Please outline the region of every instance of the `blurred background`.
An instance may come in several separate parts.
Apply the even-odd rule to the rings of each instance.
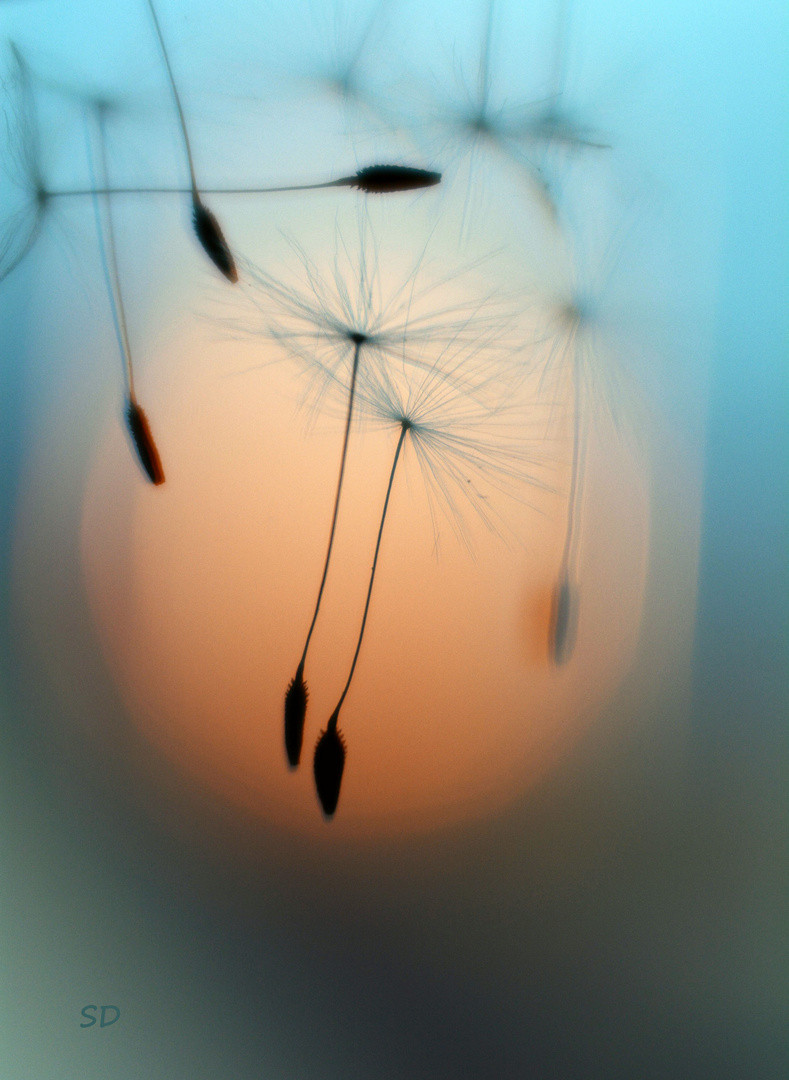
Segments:
[[[192,143],[196,175],[240,265],[237,286],[222,279],[191,233],[189,194],[61,195],[95,187],[103,150],[111,187],[189,188],[183,139],[148,4],[1,0],[3,160],[0,182],[0,372],[3,785],[3,1079],[242,1077],[783,1077],[787,1074],[786,735],[787,697],[787,15],[780,4],[669,7],[592,3],[416,5],[412,2],[156,4]],[[368,422],[354,425],[332,569],[309,661],[310,700],[301,769],[289,772],[282,744],[282,699],[301,652],[325,551],[344,422],[344,401],[315,367],[321,311],[346,294],[353,315],[404,294],[418,356],[449,364],[440,342],[459,311],[466,327],[457,356],[494,374],[507,410],[482,427],[483,466],[455,484],[441,456],[433,491],[408,448],[393,494],[360,662],[341,720],[349,754],[337,816],[326,822],[312,788],[311,751],[348,675],[397,431]],[[582,370],[583,478],[572,549],[579,598],[577,640],[566,664],[551,662],[550,601],[566,536],[578,370]],[[168,480],[148,484],[124,425],[124,376],[104,262],[111,211],[137,394],[150,420]],[[383,162],[442,171],[440,187],[372,197],[344,188],[262,195],[206,192],[322,183]],[[279,307],[270,280],[308,313],[300,323]],[[360,261],[370,268],[369,294],[357,286]],[[462,439],[463,407],[448,419]]]

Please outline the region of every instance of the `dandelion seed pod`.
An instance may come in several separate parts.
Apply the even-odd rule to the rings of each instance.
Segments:
[[[127,423],[136,448],[139,460],[149,479],[155,485],[162,485],[165,481],[165,476],[158,450],[154,441],[146,414],[140,406],[134,401],[127,404],[126,415]]]
[[[294,678],[289,685],[285,697],[284,723],[285,743],[286,753],[290,767],[295,768],[299,765],[303,739],[303,734],[307,704],[309,694],[303,675],[303,662],[299,667]]]
[[[234,259],[216,218],[212,212],[205,207],[196,196],[193,200],[193,226],[199,242],[212,262],[231,283],[236,283],[238,279],[238,274]]]
[[[553,596],[550,629],[550,651],[552,660],[559,666],[570,660],[575,644],[578,612],[578,589],[570,584],[566,577],[555,585]]]
[[[351,186],[368,193],[375,194],[393,193],[401,191],[416,190],[440,184],[442,173],[405,166],[389,165],[375,165],[361,169],[355,176]]]
[[[345,744],[342,735],[337,728],[337,711],[331,718],[327,728],[321,735],[316,745],[314,757],[314,774],[317,792],[325,817],[330,818],[334,815],[339,797],[345,760]]]

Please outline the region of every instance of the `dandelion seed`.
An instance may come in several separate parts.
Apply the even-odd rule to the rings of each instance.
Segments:
[[[159,453],[153,438],[147,416],[142,408],[135,399],[128,401],[126,408],[127,423],[138,454],[140,462],[151,482],[157,486],[165,483],[165,476]]]
[[[304,678],[304,669],[310,643],[318,616],[328,574],[335,534],[345,469],[361,349],[365,339],[363,335],[350,335],[354,345],[353,372],[349,391],[346,421],[336,494],[325,562],[313,616],[308,632],[303,652],[296,674],[287,691],[285,701],[285,743],[289,764],[294,768],[299,764],[308,694],[308,690]]]
[[[345,742],[337,727],[340,712],[351,683],[358,659],[366,625],[384,525],[396,469],[407,430],[405,423],[401,426],[401,433],[398,441],[389,481],[377,538],[373,563],[360,631],[349,675],[338,704],[330,718],[326,731],[322,733],[316,746],[314,761],[314,773],[317,791],[325,815],[330,818],[334,815],[339,797],[345,759]]]
[[[489,1],[485,29],[479,57],[476,85],[472,87],[464,78],[461,101],[446,100],[432,108],[432,120],[427,124],[439,133],[439,153],[445,157],[454,145],[456,154],[468,154],[472,161],[480,150],[493,152],[501,155],[521,168],[533,191],[552,220],[556,218],[556,205],[549,180],[528,151],[519,144],[520,126],[516,120],[523,108],[492,105],[491,51],[492,47],[494,3]]]
[[[13,122],[9,127],[9,144],[12,148],[10,159],[18,183],[26,198],[26,204],[5,223],[0,238],[0,282],[9,275],[22,261],[34,246],[41,232],[50,204],[50,196],[44,181],[41,163],[41,145],[30,70],[17,45],[10,43],[14,66],[13,85]]]
[[[318,183],[256,188],[217,188],[203,189],[203,194],[238,195],[257,195],[290,192],[311,191],[339,187],[354,188],[369,194],[384,194],[423,189],[440,184],[442,177],[441,173],[409,166],[383,164],[364,167],[352,175],[333,180]],[[92,195],[151,194],[191,194],[192,188],[156,187],[118,187],[95,190],[84,188],[49,192],[49,198]]]
[[[550,653],[555,663],[562,665],[570,659],[574,647],[579,603],[577,586],[570,586],[569,580],[576,536],[576,521],[579,510],[578,505],[582,490],[582,469],[584,457],[585,416],[582,405],[582,382],[583,374],[580,368],[581,353],[577,346],[577,337],[580,312],[568,313],[570,339],[567,343],[572,350],[572,364],[570,372],[573,391],[573,424],[571,477],[567,505],[565,536],[558,579],[554,592],[554,605],[550,631]]]
[[[167,49],[153,2],[148,0],[148,4],[161,48],[178,115],[186,152],[191,184],[192,214],[194,231],[203,249],[214,264],[231,283],[238,282],[238,274],[233,256],[215,216],[202,202],[198,189],[191,147],[182,106],[172,70]]]
[[[555,181],[551,174],[547,153],[556,145],[569,149],[601,149],[610,148],[592,130],[579,123],[561,103],[563,98],[566,12],[560,20],[551,90],[544,101],[513,102],[502,97],[497,105],[494,100],[492,62],[494,18],[494,1],[490,0],[475,80],[461,77],[462,86],[460,99],[448,100],[433,106],[428,124],[438,135],[437,149],[440,156],[446,156],[454,146],[456,155],[466,154],[473,160],[480,151],[500,156],[520,169],[547,216],[555,225],[560,220]]]
[[[473,349],[457,352],[447,349],[429,370],[394,373],[385,368],[366,373],[359,394],[359,406],[365,417],[400,429],[386,489],[359,635],[345,686],[325,732],[320,736],[315,753],[315,781],[325,815],[331,818],[337,805],[345,757],[345,745],[337,730],[340,712],[352,683],[366,628],[383,535],[397,470],[407,441],[413,449],[428,492],[440,496],[456,526],[462,527],[462,517],[452,495],[453,487],[475,510],[488,526],[495,528],[497,524],[481,488],[488,482],[522,500],[524,488],[531,484],[545,486],[531,470],[539,458],[520,441],[504,441],[496,428],[505,408],[500,400],[505,391],[499,384],[495,393],[499,400],[484,406],[479,399],[486,390],[493,394],[495,384],[489,379],[471,375],[469,380],[447,378],[477,357]]]
[[[364,234],[360,235],[359,253],[350,275],[336,258],[332,280],[323,277],[301,248],[297,248],[308,280],[308,289],[290,291],[279,281],[259,270],[250,270],[253,281],[264,289],[261,307],[278,311],[268,322],[267,331],[275,340],[284,343],[289,353],[305,361],[322,382],[322,393],[339,389],[346,395],[345,422],[338,478],[325,561],[315,606],[299,665],[285,697],[285,744],[289,764],[294,768],[299,762],[306,705],[305,665],[328,575],[337,524],[355,402],[356,388],[362,366],[380,368],[393,357],[424,365],[421,355],[411,355],[414,342],[458,342],[491,337],[491,326],[500,332],[500,323],[473,317],[483,306],[479,301],[470,309],[460,304],[441,312],[434,318],[410,315],[416,297],[413,274],[394,292],[387,304],[381,304],[376,262],[367,258]],[[345,378],[345,365],[352,354],[349,379]],[[458,374],[447,370],[443,377],[447,382]]]
[[[570,478],[560,561],[554,590],[553,615],[549,631],[549,653],[556,664],[568,663],[574,649],[580,605],[580,588],[577,571],[579,534],[584,500],[584,470],[588,430],[596,412],[609,417],[620,435],[624,435],[625,421],[622,411],[623,400],[635,398],[623,367],[615,363],[617,358],[602,313],[602,296],[610,281],[613,265],[610,252],[599,272],[595,289],[583,284],[576,268],[572,267],[568,282],[549,309],[543,330],[546,345],[541,386],[551,378],[561,383],[571,416],[571,445]]]
[[[471,551],[473,547],[466,523],[468,510],[501,537],[507,532],[507,526],[494,507],[499,500],[489,499],[493,490],[520,503],[531,487],[549,488],[541,473],[553,463],[544,447],[539,407],[519,401],[507,376],[508,351],[499,349],[494,335],[474,343],[449,343],[422,368],[416,365],[367,369],[357,395],[359,420],[383,431],[403,425],[425,487],[434,529],[438,534],[438,511],[442,512],[455,534]],[[524,425],[533,424],[533,432]]]
[[[193,224],[195,232],[201,244],[211,260],[231,283],[236,283],[238,279],[238,274],[232,254],[215,216],[200,200],[196,193],[193,193]]]
[[[298,360],[316,387],[316,405],[330,391],[348,392],[356,344],[361,343],[367,365],[380,366],[392,361],[426,365],[419,352],[427,345],[440,348],[450,343],[469,344],[476,340],[488,342],[507,333],[513,318],[513,310],[490,293],[432,308],[430,302],[452,284],[453,289],[466,271],[475,270],[476,263],[459,272],[438,276],[422,287],[417,282],[426,275],[427,244],[407,275],[388,288],[381,279],[379,251],[362,222],[355,250],[339,235],[331,272],[324,273],[297,242],[290,243],[299,260],[301,272],[294,285],[289,285],[283,272],[275,276],[251,264],[246,269],[253,286],[248,297],[262,315],[262,323],[249,324],[248,332],[259,334],[261,330],[291,357]]]
[[[441,173],[406,166],[384,165],[382,166],[372,166],[359,170],[354,178],[349,178],[350,185],[368,193],[386,193],[415,190],[439,184],[441,180]]]
[[[123,359],[127,393],[126,420],[140,464],[151,483],[158,487],[166,481],[160,456],[146,415],[136,397],[132,356],[124,305],[121,289],[110,197],[105,195],[105,225],[103,229],[98,203],[98,197],[94,195],[94,203],[100,252],[105,275],[118,344]],[[104,118],[104,110],[99,106],[97,110],[99,134],[101,181],[104,190],[109,187]]]
[[[285,745],[287,758],[291,768],[296,768],[299,764],[303,741],[303,735],[309,692],[304,677],[304,661],[302,660],[293,679],[288,687],[285,698]]]
[[[313,769],[317,792],[325,817],[330,820],[335,813],[339,799],[346,754],[344,737],[337,727],[338,717],[337,709],[330,719],[326,730],[321,733],[314,752]]]

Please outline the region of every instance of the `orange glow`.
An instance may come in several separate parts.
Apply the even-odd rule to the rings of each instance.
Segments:
[[[553,585],[547,582],[527,591],[523,606],[523,623],[524,654],[529,663],[544,666],[550,663],[549,640],[552,619]]]
[[[109,417],[96,454],[84,501],[82,544],[87,588],[104,648],[134,722],[164,755],[215,793],[283,829],[351,836],[403,834],[494,812],[539,779],[603,705],[626,670],[637,636],[646,568],[647,502],[635,465],[621,449],[590,439],[580,566],[582,589],[578,643],[572,661],[560,670],[547,666],[548,601],[558,563],[565,512],[565,474],[555,469],[556,492],[529,490],[529,505],[495,496],[519,540],[506,542],[468,514],[473,559],[439,512],[438,552],[422,481],[411,453],[395,481],[365,639],[340,724],[349,748],[338,811],[330,825],[323,820],[313,788],[312,752],[344,685],[356,641],[395,436],[369,431],[352,435],[333,562],[305,673],[310,693],[301,766],[294,774],[287,767],[282,731],[284,694],[301,654],[324,558],[342,436],[342,420],[321,419],[309,433],[295,408],[299,388],[287,363],[233,378],[216,378],[226,346],[212,346],[211,368],[201,362],[191,383],[156,397],[157,428],[169,482],[158,490],[136,479],[119,424]],[[183,342],[179,347],[194,359],[197,343]]]

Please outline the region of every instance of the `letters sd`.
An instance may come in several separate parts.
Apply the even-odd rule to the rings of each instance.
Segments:
[[[101,1006],[89,1005],[82,1008],[81,1013],[86,1019],[88,1023],[80,1023],[80,1027],[85,1028],[93,1026],[97,1023],[97,1017],[89,1014],[95,1011],[100,1009],[100,1019],[99,1026],[102,1028],[113,1024],[120,1018],[120,1011],[115,1005],[105,1005]],[[107,1013],[115,1013],[110,1019],[105,1019]]]

